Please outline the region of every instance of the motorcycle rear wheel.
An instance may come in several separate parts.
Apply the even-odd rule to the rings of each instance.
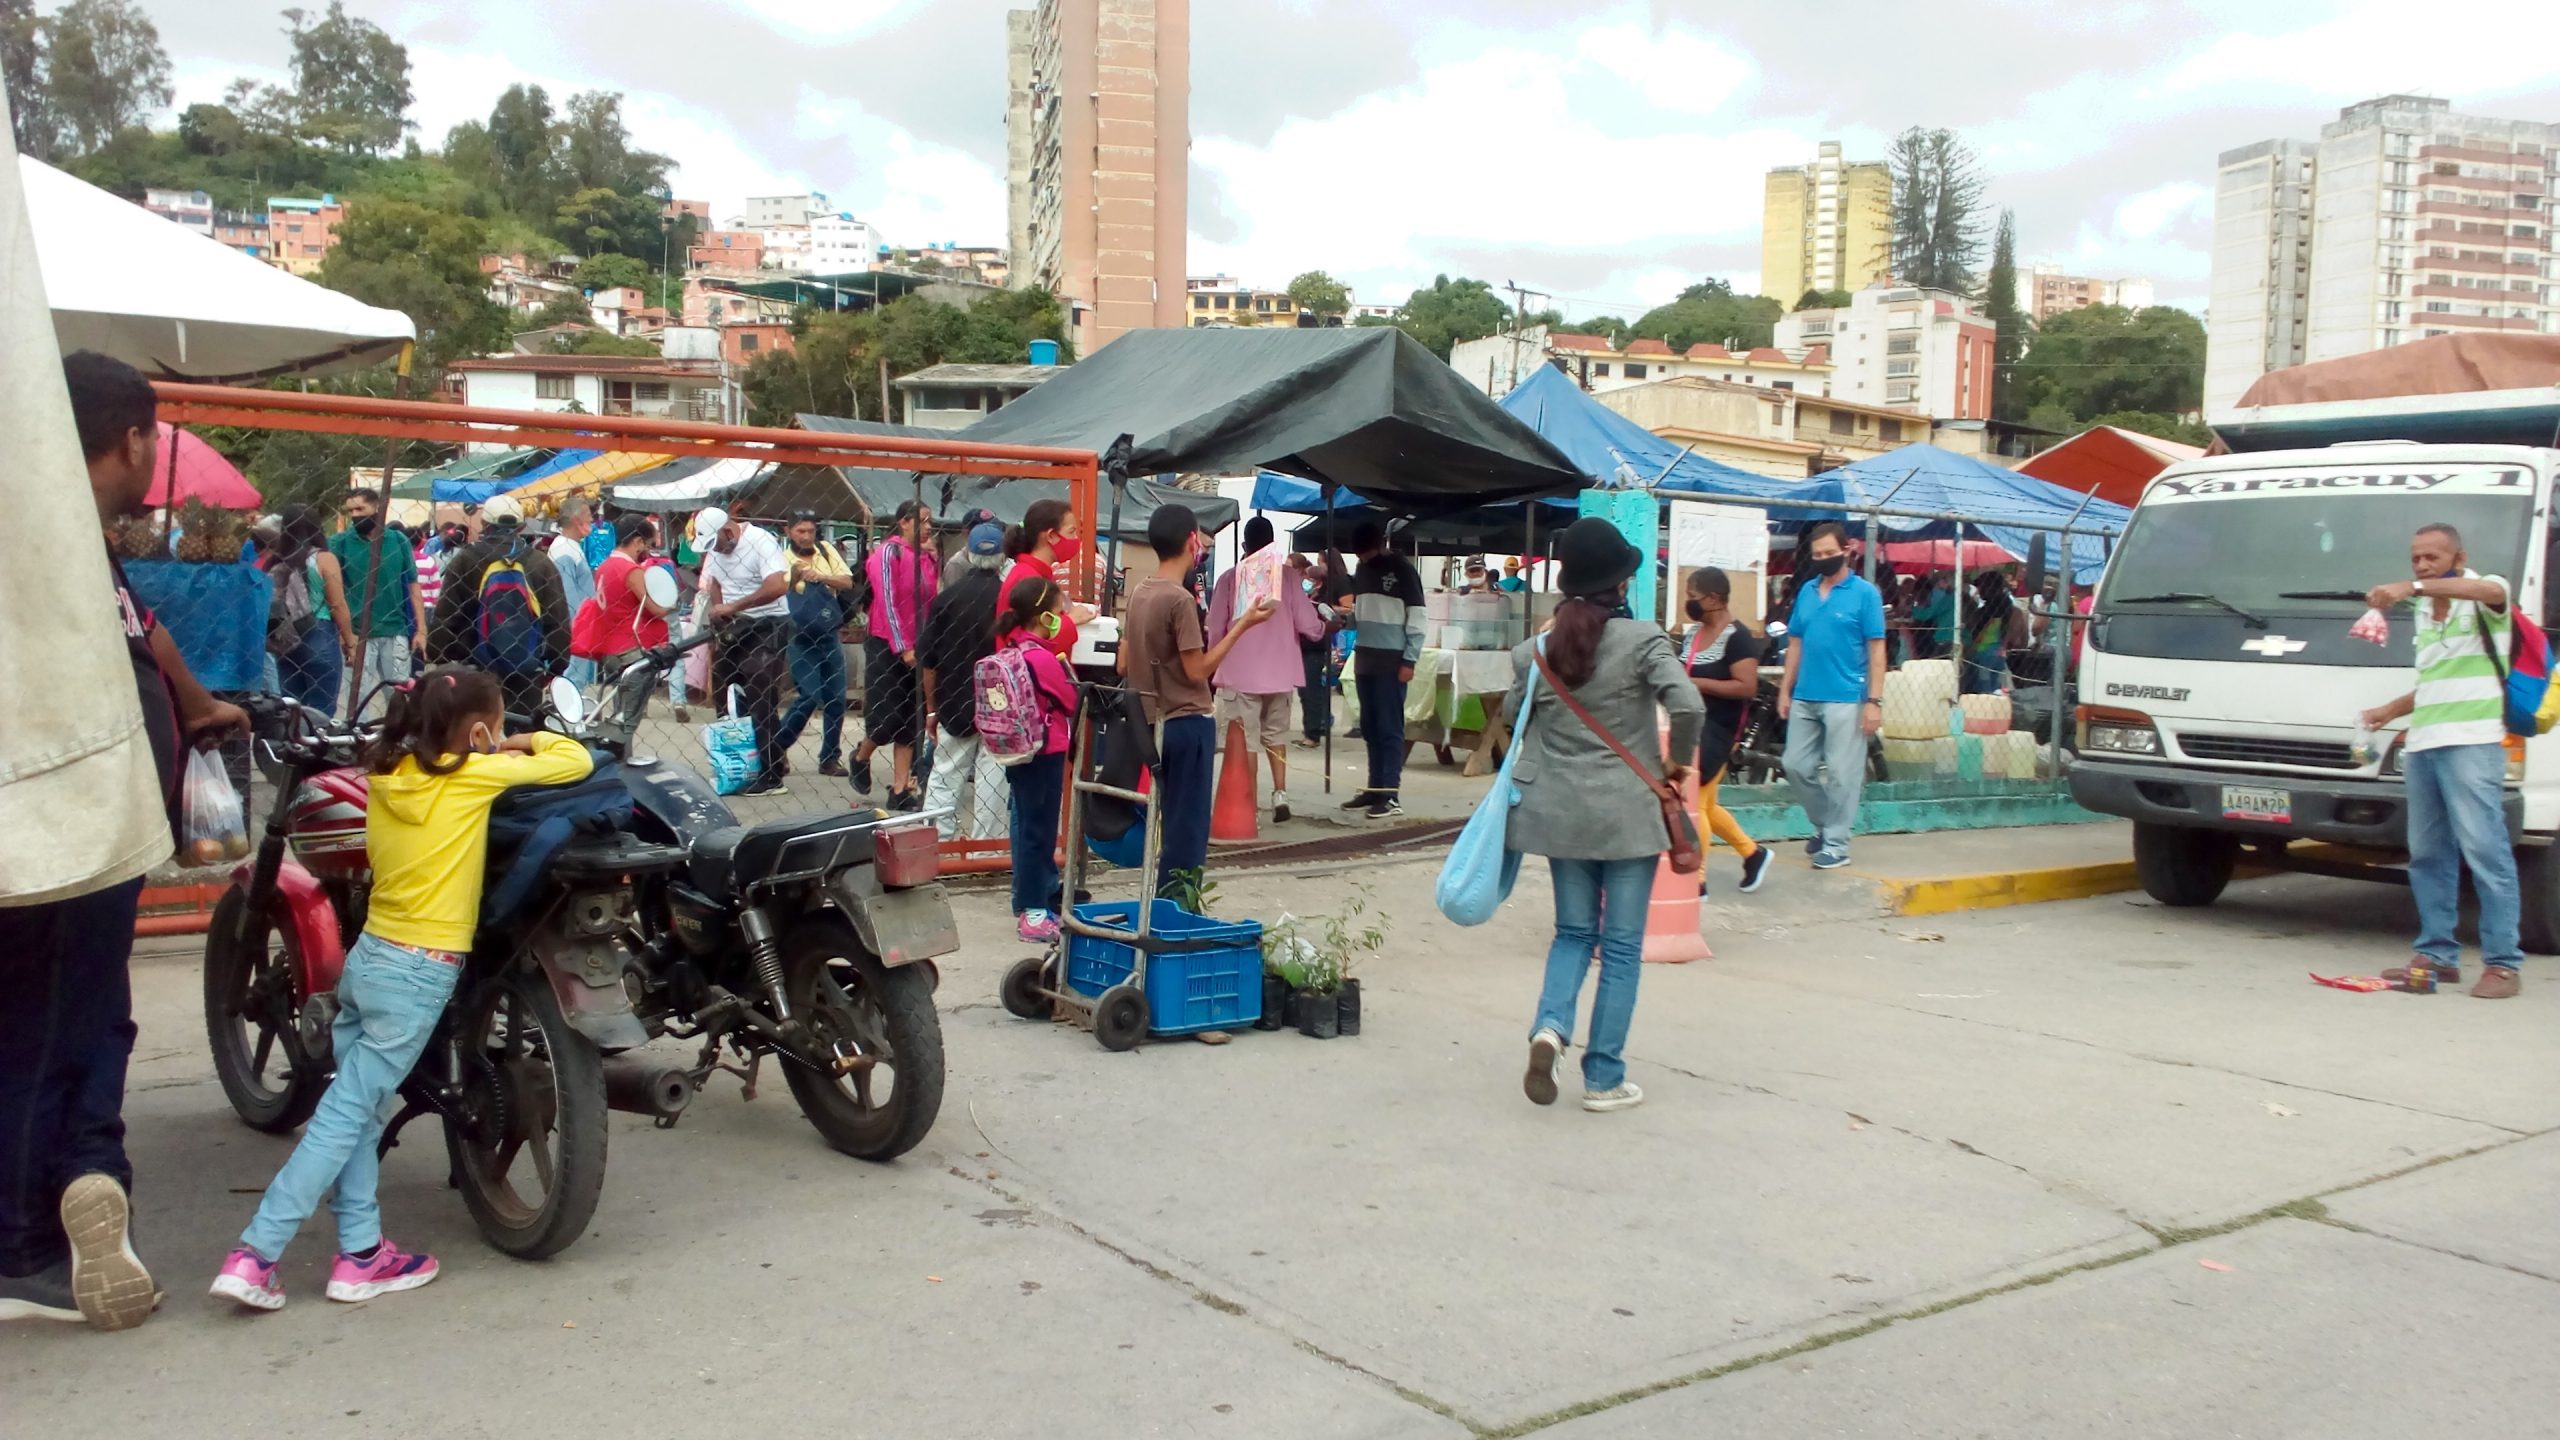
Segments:
[[[494,1248],[519,1258],[544,1259],[566,1248],[584,1233],[600,1199],[606,1164],[608,1114],[600,1053],[591,1041],[571,1027],[541,976],[515,973],[478,987],[459,1011],[451,1044],[463,1079],[463,1117],[446,1121],[449,1151],[466,1205],[480,1231]]]
[[[246,892],[236,886],[223,894],[210,919],[203,969],[204,1007],[213,1065],[228,1102],[246,1124],[265,1133],[290,1133],[310,1118],[329,1082],[328,1068],[305,1054],[296,1020],[295,981],[303,960],[293,927],[274,923],[273,916],[253,919],[246,939],[237,934]]]
[[[781,1057],[785,1076],[805,1116],[833,1149],[859,1158],[886,1162],[906,1152],[927,1136],[938,1114],[945,1079],[942,1036],[926,966],[887,967],[866,950],[848,922],[832,914],[800,922],[785,939],[786,985],[796,1015],[829,1035],[844,1054],[858,1054],[871,1062],[839,1074],[824,1073],[790,1057]]]

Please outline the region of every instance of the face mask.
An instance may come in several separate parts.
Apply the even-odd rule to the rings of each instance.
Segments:
[[[1608,613],[1611,618],[1634,619],[1631,604],[1626,598],[1620,597]]]
[[[805,543],[794,541],[792,547],[795,553],[801,556],[806,557],[814,555],[816,547],[814,542]]]
[[[499,748],[496,738],[486,725],[475,725],[468,741],[471,751],[482,754],[495,754]]]
[[[1056,563],[1063,564],[1071,562],[1081,551],[1081,537],[1060,536],[1051,542],[1051,548]]]
[[[1824,558],[1819,558],[1814,561],[1814,568],[1821,576],[1828,577],[1840,574],[1846,565],[1848,557],[1843,553]]]
[[[350,525],[354,532],[360,536],[370,538],[380,527],[380,517],[367,515],[351,519]]]
[[[1706,608],[1701,601],[1695,598],[1690,598],[1685,601],[1684,609],[1687,616],[1692,622],[1701,622],[1705,619],[1707,612]]]
[[[1043,638],[1053,638],[1060,633],[1062,626],[1061,616],[1055,612],[1042,612],[1035,620],[1035,629]]]

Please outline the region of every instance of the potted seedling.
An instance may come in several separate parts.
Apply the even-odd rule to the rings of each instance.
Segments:
[[[1359,981],[1349,973],[1360,958],[1383,950],[1389,932],[1385,918],[1370,907],[1371,891],[1355,884],[1353,902],[1339,915],[1302,919],[1287,915],[1265,932],[1266,975],[1276,975],[1287,990],[1282,1022],[1315,1039],[1358,1034],[1361,1021]]]

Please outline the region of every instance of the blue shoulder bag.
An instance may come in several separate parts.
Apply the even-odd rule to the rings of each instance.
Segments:
[[[1533,668],[1505,755],[1492,784],[1455,840],[1436,885],[1435,903],[1448,920],[1466,927],[1487,923],[1510,896],[1520,868],[1522,855],[1507,846],[1507,817],[1521,797],[1512,783],[1513,767],[1520,753],[1538,680]]]

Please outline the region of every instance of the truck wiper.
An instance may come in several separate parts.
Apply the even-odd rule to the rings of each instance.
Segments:
[[[2165,592],[2157,594],[2132,597],[2111,598],[2111,604],[2180,603],[2204,603],[2216,606],[2242,619],[2255,628],[2266,629],[2269,624],[2263,617],[2216,596],[2195,592]]]
[[[2314,600],[2360,601],[2366,599],[2369,592],[2339,589],[2280,592],[2279,598]]]

